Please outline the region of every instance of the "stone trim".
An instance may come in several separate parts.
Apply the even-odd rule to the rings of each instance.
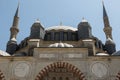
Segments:
[[[54,63],[49,65],[40,71],[38,75],[36,76],[35,80],[42,80],[43,77],[47,75],[47,74],[51,69],[60,68],[65,68],[69,70],[75,74],[75,75],[79,77],[79,80],[86,80],[85,77],[81,71],[73,65],[69,63],[65,62],[56,62]]]
[[[118,77],[114,80],[120,80],[120,73],[119,71],[116,77]]]
[[[0,71],[0,80],[5,80],[5,76],[3,74],[1,70]]]

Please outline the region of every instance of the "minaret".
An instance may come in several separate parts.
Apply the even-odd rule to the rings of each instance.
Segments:
[[[103,4],[103,17],[104,25],[104,29],[103,29],[105,33],[106,37],[106,39],[108,39],[108,35],[111,39],[113,39],[112,36],[112,27],[110,27],[109,20],[108,16],[107,15],[106,8],[105,10],[104,2],[102,2]]]
[[[10,31],[10,39],[7,44],[7,47],[6,52],[7,52],[12,55],[13,53],[14,55],[15,50],[16,52],[17,46],[17,42],[16,38],[19,31],[18,26],[19,19],[18,15],[19,9],[19,3],[14,17],[12,28],[11,26]]]
[[[18,25],[19,19],[18,15],[19,7],[19,3],[14,17],[12,28],[11,26],[10,31],[11,33],[10,40],[13,38],[15,38],[15,40],[18,32],[19,32]]]
[[[103,29],[105,33],[106,37],[105,48],[105,52],[106,50],[109,55],[110,55],[116,51],[116,46],[113,40],[112,35],[112,27],[110,27],[109,19],[108,18],[106,10],[104,4],[104,2],[102,2],[103,4],[103,15],[104,25],[104,29]]]

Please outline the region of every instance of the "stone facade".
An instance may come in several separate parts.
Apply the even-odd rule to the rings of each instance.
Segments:
[[[116,77],[120,70],[119,68],[120,66],[120,61],[119,63],[120,57],[118,56],[89,56],[88,58],[88,49],[86,48],[47,48],[35,48],[34,51],[34,56],[16,57],[0,57],[1,62],[0,62],[1,80],[40,80],[86,80],[84,79],[91,80],[114,80],[118,78]],[[61,77],[64,79],[59,79]],[[52,79],[55,78],[57,79]]]
[[[120,56],[120,51],[116,52],[115,43],[113,42],[112,35],[112,28],[110,27],[108,17],[103,3],[103,10],[104,30],[106,37],[106,41],[104,45],[101,41],[101,40],[94,36],[91,32],[92,28],[88,22],[84,19],[78,24],[77,28],[75,28],[68,26],[61,25],[49,27],[50,28],[44,29],[44,28],[38,20],[32,25],[31,30],[30,36],[29,36],[23,40],[20,44],[17,44],[17,33],[19,32],[18,25],[19,18],[18,15],[19,5],[18,7],[15,14],[13,22],[13,25],[10,30],[11,32],[10,39],[7,44],[6,53],[5,52],[3,53],[7,55],[5,56],[1,51],[0,54],[0,80],[120,80],[120,59],[119,54]]]

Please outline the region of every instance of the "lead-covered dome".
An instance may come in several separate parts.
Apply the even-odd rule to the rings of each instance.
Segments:
[[[57,43],[51,44],[47,47],[73,47],[73,45],[65,43],[59,42],[61,43]]]
[[[0,50],[0,56],[10,56],[10,54],[4,51]]]
[[[46,31],[55,30],[65,30],[65,31],[69,30],[73,31],[77,31],[77,28],[76,28],[69,26],[64,26],[60,25],[58,26],[54,26],[47,28],[46,27]]]

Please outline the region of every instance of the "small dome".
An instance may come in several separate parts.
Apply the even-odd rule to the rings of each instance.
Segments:
[[[77,31],[77,28],[69,27],[71,26],[64,26],[60,25],[58,26],[53,26],[46,29],[47,31],[54,30],[66,30],[64,31],[68,30]]]
[[[96,56],[109,56],[109,54],[103,53],[97,53]]]
[[[4,51],[0,50],[0,56],[10,56],[10,54]]]
[[[113,53],[112,55],[115,56],[120,56],[120,50],[118,51]]]
[[[72,47],[74,46],[66,43],[59,42],[61,43],[57,43],[51,44],[47,47]]]
[[[108,37],[108,39],[107,39],[105,44],[115,44],[113,40],[112,39]]]

